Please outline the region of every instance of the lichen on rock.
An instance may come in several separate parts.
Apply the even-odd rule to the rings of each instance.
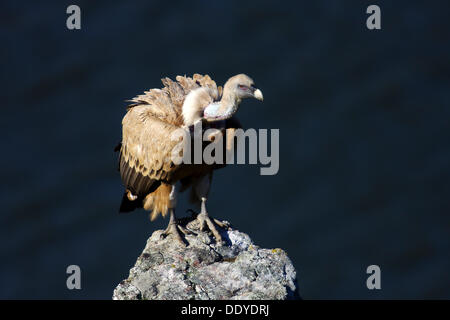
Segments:
[[[183,247],[170,236],[161,238],[162,230],[155,231],[149,239],[142,253],[138,258],[134,267],[130,270],[129,277],[121,282],[114,290],[113,299],[118,300],[186,300],[190,299],[201,300],[219,299],[223,300],[232,299],[259,300],[299,299],[296,277],[296,272],[286,253],[281,249],[264,249],[254,244],[248,235],[230,227],[226,230],[220,229],[224,244],[216,244],[209,231],[200,231],[194,220],[185,224],[186,228],[192,231],[192,235],[184,236],[189,246]]]

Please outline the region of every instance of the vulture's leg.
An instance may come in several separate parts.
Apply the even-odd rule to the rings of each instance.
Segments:
[[[168,226],[164,232],[163,235],[168,236],[168,235],[172,235],[178,242],[184,246],[186,246],[185,242],[184,241],[179,232],[178,226],[175,215],[175,212],[173,208],[169,208],[170,214],[170,218]]]
[[[215,223],[221,227],[224,227],[224,224],[219,221],[215,219],[211,220],[207,211],[206,206],[207,196],[209,192],[212,175],[212,173],[200,178],[194,186],[194,189],[199,199],[201,199],[201,212],[197,215],[196,219],[200,222],[200,230],[204,231],[206,224],[210,230],[213,234],[217,242],[220,243],[222,242],[222,238],[220,234],[216,228]]]
[[[177,200],[177,195],[178,191],[176,186],[174,185],[173,184],[172,189],[169,198],[169,206],[170,218],[168,226],[162,235],[166,236],[171,235],[181,244],[186,247],[186,244],[180,234],[180,231],[186,235],[191,233],[186,229],[180,225],[178,223],[175,214],[175,208]]]

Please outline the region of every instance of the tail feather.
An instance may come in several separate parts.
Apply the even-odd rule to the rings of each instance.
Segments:
[[[143,201],[143,205],[144,209],[148,211],[152,211],[150,217],[151,221],[155,220],[160,213],[164,217],[165,217],[171,205],[170,195],[172,188],[170,184],[162,183],[154,192],[147,195]]]

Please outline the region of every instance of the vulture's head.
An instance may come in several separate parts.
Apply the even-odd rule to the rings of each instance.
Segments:
[[[213,121],[229,119],[236,113],[242,100],[246,98],[253,98],[263,101],[263,95],[261,91],[255,87],[254,81],[248,76],[244,74],[240,74],[230,78],[224,85],[222,97],[219,103],[211,104],[204,109],[204,118],[208,121]]]
[[[247,98],[253,98],[257,99],[261,101],[263,100],[263,95],[261,91],[255,87],[254,81],[248,76],[244,74],[239,74],[232,77],[225,83],[224,88],[224,96],[228,94],[230,98],[233,96],[238,104],[241,100]]]

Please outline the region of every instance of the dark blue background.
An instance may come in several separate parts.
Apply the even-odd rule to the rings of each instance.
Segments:
[[[208,209],[213,216],[229,220],[261,246],[285,249],[297,268],[301,295],[306,298],[450,298],[450,197],[450,121],[449,4],[444,1],[294,1],[202,1],[74,1],[2,1],[0,13],[1,61],[1,133],[0,298],[111,298],[114,287],[125,278],[152,231],[165,227],[167,219],[151,223],[143,211],[128,215],[117,214],[123,192],[113,148],[121,138],[121,123],[127,100],[152,87],[160,87],[160,77],[208,72],[220,85],[231,75],[247,72],[264,92],[265,102],[245,101],[238,115],[247,128],[280,128],[280,172],[274,176],[259,176],[259,166],[230,166],[216,173]],[[374,292],[366,289],[366,268],[373,263],[382,267],[382,290]],[[67,265],[78,264],[82,271],[82,290],[72,292],[65,287]],[[66,28],[66,7],[78,3],[82,13],[82,30],[72,32]],[[382,11],[382,30],[370,31],[365,27],[368,4],[378,4]],[[179,216],[189,207],[185,198],[179,205]]]

